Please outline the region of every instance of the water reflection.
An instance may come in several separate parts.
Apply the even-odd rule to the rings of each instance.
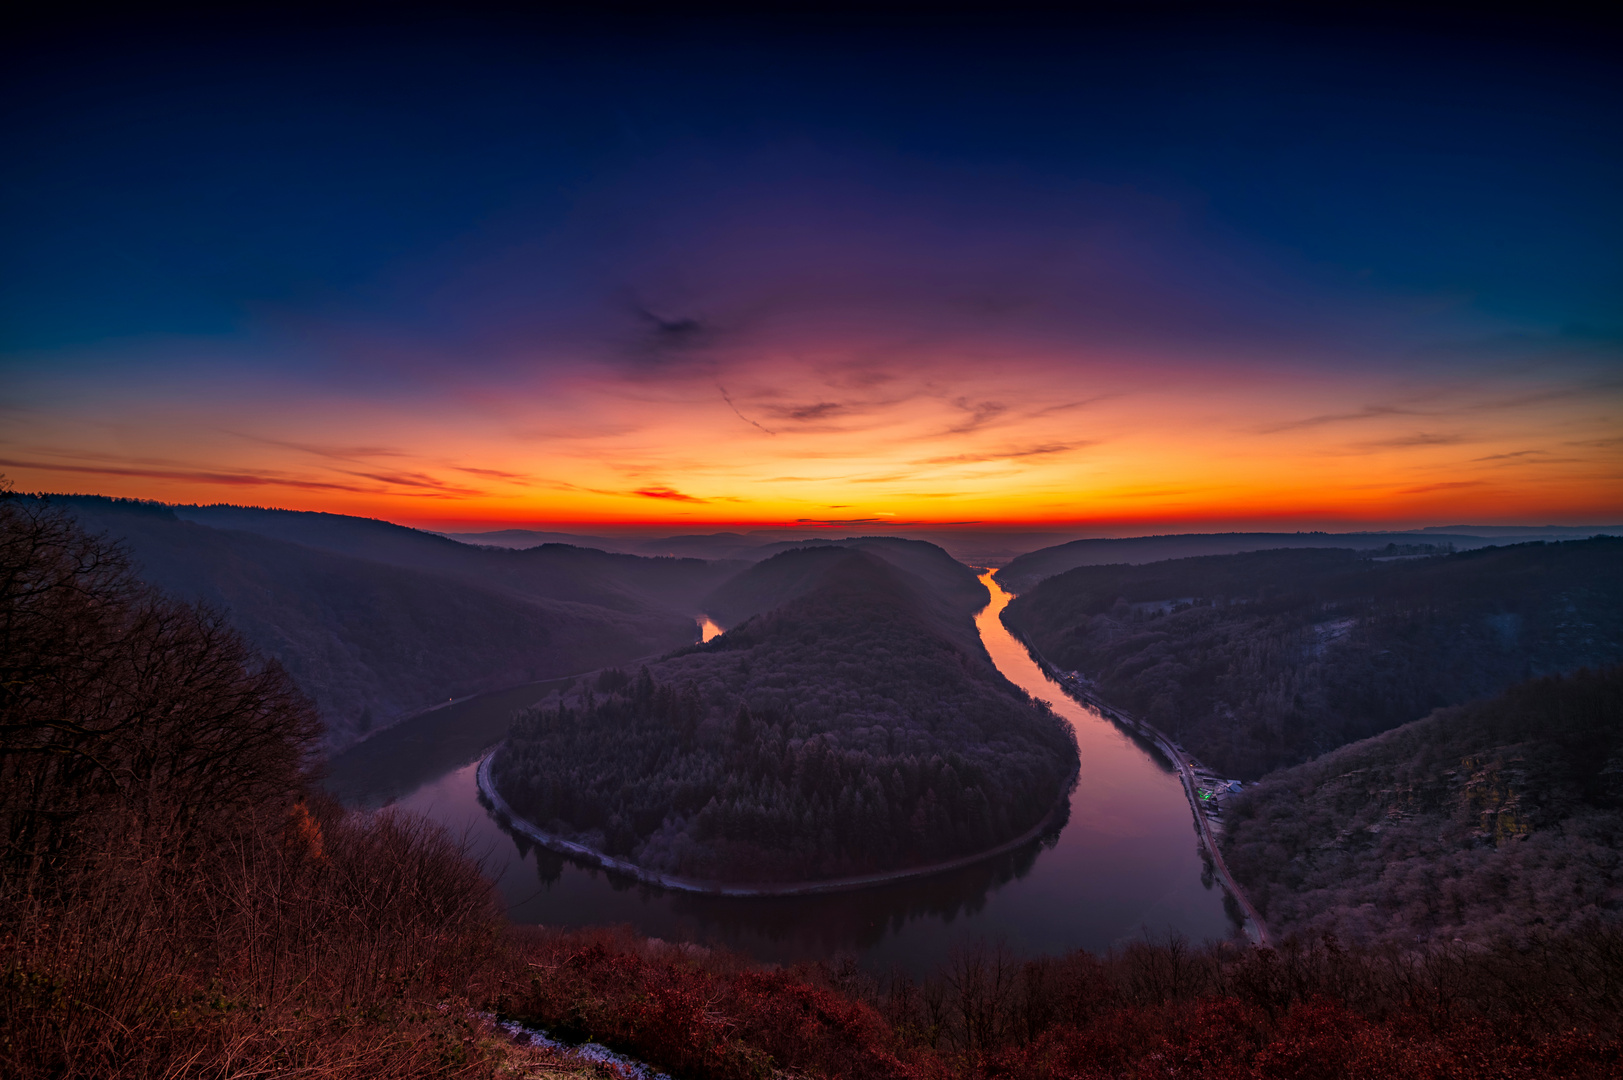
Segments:
[[[1102,949],[1140,935],[1176,931],[1198,940],[1234,932],[1217,889],[1198,851],[1194,822],[1180,785],[1166,762],[1093,711],[1067,698],[1040,670],[998,618],[1009,597],[987,577],[994,599],[976,619],[990,656],[1009,679],[1050,702],[1077,732],[1082,770],[1067,813],[1043,836],[1018,850],[939,875],[845,893],[777,898],[717,897],[666,891],[560,857],[505,829],[480,805],[474,773],[479,750],[498,740],[517,699],[540,700],[558,684],[537,684],[509,697],[448,705],[381,753],[352,753],[335,765],[334,776],[344,778],[348,800],[376,805],[377,792],[409,790],[397,805],[428,814],[467,838],[496,880],[514,921],[560,925],[629,924],[648,936],[724,944],[767,960],[790,962],[852,952],[868,964],[925,970],[939,963],[955,945],[979,938],[1002,939],[1024,953],[1057,952],[1078,947]],[[438,773],[423,782],[432,754],[441,754]]]

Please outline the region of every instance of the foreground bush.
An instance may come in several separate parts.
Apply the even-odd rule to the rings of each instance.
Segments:
[[[1046,1078],[1183,1077],[1242,1080],[1400,1078],[1404,1080],[1617,1076],[1623,1065],[1618,992],[1623,991],[1623,933],[1595,926],[1584,934],[1544,941],[1537,952],[1442,950],[1422,953],[1350,952],[1330,941],[1283,951],[1143,943],[1102,957],[1087,953],[1023,961],[991,948],[969,949],[922,983],[824,966],[765,971],[722,953],[647,941],[623,932],[529,933],[514,944],[530,974],[500,999],[505,1013],[574,1037],[604,1041],[678,1077],[949,1077]]]
[[[481,992],[476,972],[494,966],[500,941],[488,883],[441,830],[417,819],[311,814],[300,811],[197,861],[112,854],[80,868],[70,903],[60,907],[9,905],[0,951],[0,1073],[9,1077],[206,1076],[297,1075],[369,1077],[481,1075],[479,1054],[472,1052],[468,995]]]
[[[446,1004],[478,985],[467,978],[493,956],[498,927],[487,881],[443,832],[422,822],[393,817],[356,818],[308,799],[307,761],[318,730],[312,709],[277,666],[261,663],[214,612],[175,603],[138,585],[122,553],[37,501],[0,497],[0,1075],[15,1077],[339,1075],[368,1076],[454,1075],[476,1067],[466,1009]]]

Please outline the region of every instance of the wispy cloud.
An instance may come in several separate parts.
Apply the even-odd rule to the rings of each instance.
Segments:
[[[407,457],[406,452],[393,447],[360,445],[356,446],[330,445],[269,438],[237,431],[227,432],[243,440],[263,445],[295,450],[307,454],[325,459],[354,462],[383,457],[390,458]]]
[[[1008,406],[1002,402],[994,401],[973,402],[966,398],[961,397],[951,401],[953,406],[968,414],[964,420],[946,430],[945,434],[967,434],[980,429],[1009,411]]]
[[[655,485],[635,490],[633,494],[648,498],[688,503],[705,503],[711,501],[684,493],[667,486]]]
[[[1121,393],[1109,393],[1075,401],[1052,405],[1039,408],[1024,413],[1026,419],[1035,419],[1047,416],[1088,407],[1095,404],[1120,398],[1125,396]]]
[[[497,479],[526,481],[532,478],[522,474],[488,468],[460,466],[451,466],[457,471],[477,476],[482,476]]]
[[[1254,429],[1257,434],[1275,434],[1312,428],[1333,424],[1384,418],[1394,416],[1410,416],[1433,415],[1426,412],[1396,405],[1368,405],[1361,409],[1349,412],[1320,414],[1302,419],[1259,427]]]
[[[1458,434],[1436,434],[1420,432],[1408,435],[1398,436],[1385,439],[1363,441],[1354,444],[1359,450],[1370,450],[1455,445],[1472,440]]]
[[[846,411],[846,406],[835,402],[819,402],[809,405],[794,407],[778,406],[770,410],[774,415],[794,421],[805,422],[819,420],[838,415]]]
[[[1095,440],[1080,442],[1042,444],[1028,447],[998,451],[974,452],[926,459],[915,463],[923,465],[962,464],[1022,459],[1058,455],[1096,444]]]
[[[485,493],[480,489],[451,484],[425,473],[407,473],[399,472],[389,473],[340,470],[346,474],[397,487],[413,488],[464,496],[477,496]]]
[[[725,402],[741,420],[769,435],[776,435],[776,432],[765,427],[756,421],[746,416],[739,409],[724,386],[717,384],[717,388]]]
[[[634,299],[630,304],[631,312],[637,324],[629,348],[630,359],[644,366],[661,366],[683,360],[707,346],[714,344],[716,336],[715,327],[693,316],[660,314]]]
[[[1396,494],[1423,494],[1437,491],[1458,489],[1482,486],[1486,482],[1477,480],[1469,481],[1455,481],[1441,482],[1405,488],[1397,490]]]
[[[362,494],[383,494],[387,489],[256,473],[224,472],[204,470],[168,469],[152,467],[125,467],[109,465],[78,465],[62,463],[0,459],[0,467],[34,469],[79,474],[129,477],[251,487],[283,487],[319,491],[335,491]]]

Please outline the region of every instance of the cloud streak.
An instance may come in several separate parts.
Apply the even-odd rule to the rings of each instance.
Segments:
[[[1083,442],[1042,444],[1023,448],[960,454],[926,459],[915,463],[922,465],[964,464],[1015,460],[1060,455],[1097,444],[1096,440]]]
[[[279,487],[310,491],[374,494],[386,493],[388,489],[264,474],[106,465],[78,465],[10,459],[0,459],[0,467],[80,474],[178,481],[239,487]],[[446,492],[440,494],[449,497],[458,493]]]
[[[656,485],[637,489],[632,494],[646,498],[686,503],[699,504],[706,503],[712,500],[696,497],[662,485]]]

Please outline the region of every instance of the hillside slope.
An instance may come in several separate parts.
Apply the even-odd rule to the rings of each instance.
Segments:
[[[577,544],[544,543],[518,550],[473,546],[441,536],[378,520],[323,513],[215,505],[172,507],[176,517],[220,530],[246,532],[381,563],[454,577],[495,592],[530,598],[577,601],[634,613],[663,606],[691,616],[698,601],[708,590],[747,564],[689,558],[654,557],[608,552]],[[53,497],[59,503],[73,502],[73,498]]]
[[[989,594],[970,569],[935,545],[922,541],[891,537],[866,537],[842,541],[801,541],[772,545],[772,555],[717,587],[703,600],[701,609],[723,626],[732,626],[825,584],[831,570],[845,562],[845,552],[859,551],[876,556],[905,576],[918,602],[931,608],[938,629],[960,643],[965,651],[990,663],[972,623],[973,615],[989,601]]]
[[[997,573],[997,581],[1012,592],[1025,592],[1044,580],[1077,567],[1125,564],[1136,565],[1167,560],[1292,548],[1335,548],[1371,551],[1388,547],[1468,550],[1498,542],[1467,534],[1425,533],[1254,533],[1182,534],[1124,538],[1089,538],[1040,549],[1015,557]]]
[[[1433,709],[1489,695],[1527,677],[1623,661],[1623,539],[1602,539],[1488,548],[1446,556],[1384,561],[1346,550],[1288,550],[1176,560],[1139,566],[1081,567],[1049,580],[1010,603],[1004,618],[1057,666],[1093,678],[1102,697],[1148,719],[1226,775],[1252,779],[1425,715]]]
[[[919,579],[869,551],[820,548],[785,552],[750,572],[751,596],[777,585],[792,595],[703,646],[682,650],[632,677],[607,671],[587,693],[521,715],[494,766],[496,785],[520,814],[549,830],[656,871],[709,880],[796,881],[906,868],[985,850],[1035,827],[1054,807],[1074,769],[1075,749],[1067,727],[1031,701],[961,643],[968,610],[945,613],[939,599],[921,591]]]
[[[223,611],[256,648],[277,659],[316,702],[328,726],[327,748],[338,749],[417,710],[445,700],[659,654],[693,641],[697,596],[733,567],[715,567],[692,560],[648,560],[565,547],[526,552],[485,552],[380,522],[264,511],[258,520],[296,525],[281,537],[184,521],[170,507],[90,498],[57,498],[51,503],[71,511],[86,528],[123,542],[147,582],[186,600],[203,601]],[[250,514],[215,515],[215,521],[253,521]],[[321,546],[287,539],[287,535],[326,540]],[[382,558],[341,553],[343,547]]]
[[[1229,865],[1277,933],[1335,934],[1351,942],[1481,941],[1576,929],[1588,918],[1617,918],[1623,905],[1623,667],[1523,683],[1498,698],[1445,710],[1272,776],[1235,800],[1223,849]]]

